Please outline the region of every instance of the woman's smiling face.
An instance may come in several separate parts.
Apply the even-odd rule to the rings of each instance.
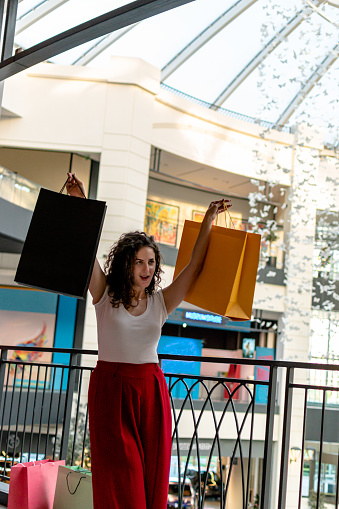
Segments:
[[[145,246],[138,250],[134,263],[133,272],[134,282],[134,286],[141,289],[145,290],[150,284],[152,280],[155,270],[155,255],[154,251],[151,247]]]

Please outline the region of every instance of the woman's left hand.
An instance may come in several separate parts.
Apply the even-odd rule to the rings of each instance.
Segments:
[[[210,204],[206,212],[205,217],[206,218],[212,221],[215,220],[218,214],[225,211],[232,206],[231,200],[225,199],[220,199],[222,200],[212,201]]]

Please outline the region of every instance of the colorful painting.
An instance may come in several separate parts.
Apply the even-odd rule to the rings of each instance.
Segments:
[[[28,362],[41,361],[43,356],[43,352],[31,352],[23,350],[20,350],[20,347],[41,347],[46,346],[47,340],[47,322],[42,320],[41,324],[42,328],[40,332],[34,337],[25,341],[16,344],[17,349],[13,350],[13,353],[11,357],[11,360]],[[22,370],[22,366],[18,365],[18,369],[21,373]],[[14,366],[12,366],[10,371],[14,372]],[[13,315],[9,317],[11,321],[13,316]],[[0,318],[1,316],[1,310],[0,312]],[[6,317],[4,321],[6,323]],[[35,322],[36,317],[34,317]],[[26,325],[27,325],[26,319]]]
[[[243,353],[243,357],[246,358],[252,358],[254,357],[255,345],[255,339],[251,338],[243,338],[242,347]]]
[[[202,222],[204,218],[205,212],[197,211],[198,210],[193,210],[192,213],[192,220],[196,222]]]
[[[234,228],[238,230],[243,230],[245,229],[242,222],[242,218],[240,217],[241,218],[231,215],[232,221],[232,228]]]
[[[197,211],[198,210],[193,210],[192,213],[192,219],[193,221],[201,223],[203,221],[205,214],[205,212]],[[214,220],[212,223],[214,225],[216,224]]]
[[[0,344],[8,346],[13,345],[13,350],[9,352],[8,360],[35,362],[50,362],[52,358],[52,353],[36,352],[28,352],[19,349],[23,346],[48,347],[53,347],[54,340],[57,305],[57,295],[39,291],[26,289],[8,288],[0,288]],[[22,366],[19,365],[17,369],[17,380],[21,378]],[[12,377],[15,371],[12,365],[11,373]]]
[[[179,215],[179,207],[150,200],[147,200],[146,204],[145,221],[145,230],[147,234],[154,236],[156,242],[163,243],[172,246],[176,246],[177,238]]]

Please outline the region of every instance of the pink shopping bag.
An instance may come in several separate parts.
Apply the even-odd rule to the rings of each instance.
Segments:
[[[65,460],[55,461],[47,459],[38,461],[25,463],[20,463],[15,465],[11,468],[8,503],[8,509],[53,509],[54,497],[59,465],[65,465]]]

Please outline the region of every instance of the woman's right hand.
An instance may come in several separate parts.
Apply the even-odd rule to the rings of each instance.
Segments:
[[[205,214],[206,220],[214,221],[218,215],[219,214],[223,212],[224,212],[232,206],[231,200],[227,199],[219,199],[221,200],[213,201],[211,202]]]
[[[85,186],[84,185],[82,181],[81,181],[77,178],[75,173],[71,174],[72,173],[67,173],[68,177],[66,188],[69,195],[75,197],[85,198],[86,194]],[[79,185],[81,187],[81,191],[79,187]]]

